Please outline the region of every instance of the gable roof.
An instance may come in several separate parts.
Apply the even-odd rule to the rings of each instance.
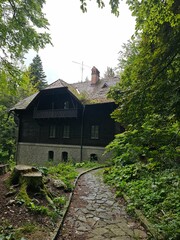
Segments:
[[[81,82],[70,84],[69,84],[64,81],[60,79],[57,80],[49,85],[44,89],[24,99],[17,103],[14,107],[10,109],[10,111],[17,110],[21,110],[26,109],[33,100],[37,97],[40,92],[53,89],[63,88],[67,88],[69,92],[70,92],[78,99],[82,102],[86,104],[87,103],[92,103],[90,104],[96,103],[100,103],[113,102],[113,100],[111,99],[107,99],[107,94],[110,88],[110,87],[114,86],[119,82],[119,78],[118,77],[114,77],[110,79],[101,79],[94,85],[91,84],[91,81]]]
[[[71,85],[76,89],[76,90],[80,92],[80,94],[85,95],[85,97],[87,100],[87,102],[93,103],[99,103],[112,102],[113,100],[107,98],[107,94],[112,86],[114,86],[119,82],[119,78],[117,77],[113,77],[115,78],[107,79],[100,79],[96,84],[92,85],[91,82],[91,81],[75,83]]]

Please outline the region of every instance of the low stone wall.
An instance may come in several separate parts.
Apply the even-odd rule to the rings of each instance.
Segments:
[[[51,161],[55,164],[57,164],[64,161],[63,157],[63,153],[66,153],[68,157],[68,160],[71,160],[75,162],[79,162],[81,158],[81,147],[76,145],[68,145],[46,144],[24,143],[20,143],[18,144],[17,153],[17,164],[22,164],[33,165],[33,164],[42,166],[46,164],[47,164],[47,162]],[[92,155],[93,156],[97,157],[97,161],[100,162],[104,162],[109,156],[108,154],[104,155],[104,147],[83,146],[82,151],[82,161],[91,160]],[[54,155],[53,156],[53,160],[49,158],[49,153]]]

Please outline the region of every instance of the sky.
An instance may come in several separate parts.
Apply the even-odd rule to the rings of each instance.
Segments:
[[[135,20],[131,15],[131,13],[127,6],[124,2],[120,2],[120,15],[118,18],[111,13],[111,10],[107,0],[104,1],[106,6],[105,8],[99,9],[95,0],[91,1],[87,0],[88,5],[87,6],[88,10],[87,13],[82,13],[80,6],[80,0],[47,0],[43,10],[50,24],[49,31],[51,35],[53,46],[47,45],[45,49],[40,50],[38,53],[42,61],[44,71],[47,77],[47,80],[49,84],[59,79],[61,79],[69,83],[73,83],[83,81],[87,78],[91,79],[91,69],[93,66],[97,67],[100,72],[100,77],[103,77],[107,67],[115,68],[117,66],[119,53],[122,48],[122,44],[127,42],[128,39],[130,39],[134,32]],[[32,61],[36,54],[36,52],[30,51],[26,57],[26,65],[28,66]]]

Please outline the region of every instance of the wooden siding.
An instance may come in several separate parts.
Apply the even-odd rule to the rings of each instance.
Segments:
[[[110,143],[109,142],[113,140],[118,128],[113,119],[111,119],[110,115],[115,108],[115,103],[108,103],[94,104],[82,106],[76,99],[69,95],[64,90],[58,91],[52,91],[52,90],[47,93],[45,92],[41,92],[40,96],[25,110],[17,112],[19,116],[20,121],[19,128],[19,142],[39,143],[52,144],[80,145],[87,146],[97,146],[103,147]],[[92,126],[98,126],[98,139],[91,137],[91,132]],[[69,137],[63,137],[64,126],[68,126],[69,130]],[[69,109],[65,109],[62,107],[67,107],[66,101],[68,104]],[[49,133],[53,130],[53,134]]]
[[[33,118],[37,119],[44,118],[76,118],[78,113],[77,109],[54,109],[44,110],[40,110],[34,109],[33,116]]]
[[[114,104],[101,104],[85,106],[84,115],[82,110],[79,109],[78,112],[77,118],[41,118],[33,119],[33,112],[24,112],[24,114],[21,114],[20,135],[19,142],[43,143],[56,144],[78,145],[91,146],[106,146],[109,142],[113,140],[116,130],[114,121],[111,119],[110,115],[114,108]],[[99,126],[99,139],[92,139],[91,135],[91,131],[92,125]],[[66,126],[68,125],[70,129],[70,133],[69,138],[63,138],[63,132],[64,126]],[[55,126],[56,132],[54,137],[50,137],[50,126]],[[81,125],[83,120],[83,126]]]

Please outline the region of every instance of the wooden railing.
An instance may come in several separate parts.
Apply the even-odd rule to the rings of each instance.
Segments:
[[[33,116],[33,118],[39,119],[40,118],[45,118],[43,119],[50,118],[76,118],[77,116],[77,109],[56,109],[40,110],[34,109]]]

